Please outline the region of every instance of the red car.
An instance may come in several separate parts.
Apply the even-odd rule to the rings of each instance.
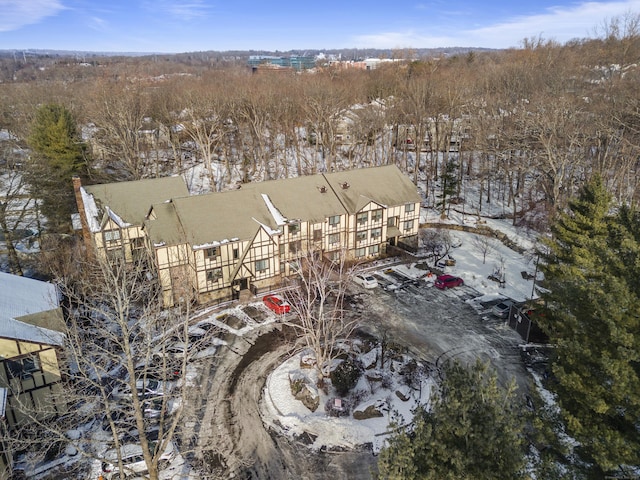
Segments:
[[[285,314],[290,312],[290,304],[285,300],[281,297],[277,295],[267,295],[263,297],[263,301],[266,306],[277,314]]]
[[[440,289],[451,288],[465,284],[461,278],[450,275],[442,275],[437,277],[434,285]]]

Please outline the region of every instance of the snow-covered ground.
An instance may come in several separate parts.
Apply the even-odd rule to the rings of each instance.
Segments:
[[[334,417],[327,414],[324,408],[327,402],[336,397],[335,393],[319,391],[320,399],[318,408],[314,413],[295,398],[291,391],[290,375],[294,374],[307,376],[314,385],[317,380],[316,369],[300,369],[301,353],[291,357],[273,372],[267,380],[264,394],[266,421],[280,433],[297,436],[305,432],[312,435],[315,439],[311,447],[315,449],[324,448],[345,447],[349,448],[370,443],[375,453],[382,448],[385,436],[389,431],[389,424],[392,420],[401,424],[409,422],[412,417],[412,410],[419,404],[428,405],[434,381],[431,377],[424,377],[416,390],[403,383],[400,375],[391,376],[389,384],[384,385],[379,381],[370,381],[366,374],[362,375],[353,390],[365,393],[364,398],[357,404],[353,406],[352,411],[363,411],[370,406],[378,407],[385,416],[360,420],[355,420],[352,415],[341,417]],[[389,375],[390,369],[381,375]],[[401,367],[396,364],[396,372]]]
[[[385,417],[363,420],[354,420],[352,416],[337,418],[328,416],[322,408],[331,396],[319,391],[321,397],[319,409],[313,413],[292,395],[289,377],[291,373],[301,371],[299,355],[294,355],[274,371],[267,381],[264,394],[267,407],[262,411],[266,416],[265,421],[282,433],[297,436],[303,432],[312,433],[315,438],[312,448],[339,446],[346,447],[371,443],[375,452],[381,448],[394,411],[400,414],[406,423],[412,418],[411,410],[419,403],[426,404],[435,380],[431,377],[425,377],[420,391],[410,391],[409,400],[403,401],[394,393],[400,388],[407,388],[398,377],[394,377],[391,385],[385,388],[372,389],[364,374],[355,389],[371,391],[371,395],[359,405],[354,406],[354,410],[361,410],[370,405],[384,403],[387,408]],[[439,267],[443,272],[462,277],[465,284],[479,293],[471,302],[486,302],[500,298],[509,298],[519,302],[530,299],[533,291],[533,280],[527,280],[521,275],[523,271],[533,275],[535,268],[534,260],[510,249],[496,240],[484,264],[473,242],[475,234],[452,230],[453,243],[457,247],[452,249],[450,254],[456,261],[455,266]],[[366,265],[368,272],[381,276],[390,268],[407,277],[431,283],[436,276],[428,276],[423,261],[390,266],[398,259],[388,259]],[[488,278],[499,268],[503,268],[505,272],[503,285]],[[504,231],[510,231],[509,225],[494,220],[492,227]],[[311,377],[312,383],[316,378],[313,370],[305,369],[303,374]]]

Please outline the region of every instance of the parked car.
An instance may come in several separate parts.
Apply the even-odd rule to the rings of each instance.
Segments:
[[[371,275],[367,274],[358,274],[353,277],[353,281],[364,288],[368,289],[372,289],[378,287],[378,283],[375,277]]]
[[[263,301],[266,306],[277,314],[285,314],[290,312],[290,304],[280,296],[271,294],[263,297]]]
[[[143,414],[145,418],[152,419],[160,419],[163,415],[163,399],[159,398],[152,399],[143,400]],[[175,412],[180,402],[176,399],[174,400],[170,399],[165,402],[164,409],[164,416],[170,416]]]
[[[136,380],[136,389],[138,397],[142,399],[161,396],[169,392],[173,387],[173,383],[158,380],[150,378]],[[113,398],[118,399],[132,398],[131,390],[128,384],[124,384],[115,388],[112,393]]]
[[[10,478],[17,480],[24,480],[34,478],[44,478],[45,473],[47,478],[61,478],[57,475],[53,475],[54,472],[59,474],[62,468],[76,462],[78,458],[82,457],[72,443],[57,437],[52,437],[49,441],[43,443],[47,445],[45,452],[28,451],[17,453],[12,468],[14,473]],[[66,438],[77,440],[79,435],[77,430],[65,432]]]
[[[446,274],[447,275],[442,275],[438,276],[434,284],[437,288],[442,289],[451,288],[463,285],[464,283],[462,278]]]
[[[148,473],[147,466],[144,460],[141,446],[136,444],[125,444],[120,447],[124,470],[124,472],[119,472],[117,449],[108,450],[105,454],[105,461],[102,465],[102,469],[107,479],[120,478],[119,474],[122,473],[121,477],[130,476],[139,476]],[[159,467],[164,468],[176,457],[176,450],[172,442],[169,442],[159,460]],[[153,444],[150,449],[153,451]]]
[[[496,317],[501,318],[506,318],[508,315],[513,302],[505,300],[493,306],[491,311]]]

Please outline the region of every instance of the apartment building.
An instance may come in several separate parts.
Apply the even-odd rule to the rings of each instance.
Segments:
[[[237,298],[244,292],[258,293],[281,285],[284,279],[293,274],[303,253],[312,250],[329,260],[345,254],[347,261],[363,261],[385,255],[390,247],[413,249],[417,246],[420,198],[414,184],[394,165],[247,184],[237,190],[195,196],[181,195],[180,177],[124,183],[133,185],[112,184],[83,187],[76,181],[76,195],[80,216],[90,217],[82,221],[85,240],[99,252],[109,255],[119,250],[129,259],[143,242],[153,252],[166,306],[193,296],[201,303]],[[166,191],[160,188],[159,182],[165,182]],[[136,214],[129,202],[136,202]]]

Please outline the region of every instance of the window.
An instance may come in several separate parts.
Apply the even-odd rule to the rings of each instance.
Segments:
[[[415,204],[413,203],[409,203],[405,205],[405,213],[411,213],[415,211]]]
[[[255,268],[257,272],[264,272],[268,270],[268,259],[265,259],[261,260],[257,260],[255,263]]]
[[[322,230],[320,229],[315,229],[313,235],[313,240],[316,241],[321,241],[322,239]]]
[[[379,254],[379,249],[380,251],[379,245],[373,245],[369,247],[369,255],[371,256],[375,256]]]
[[[300,224],[298,223],[291,223],[293,224],[289,224],[288,229],[290,235],[295,235],[299,233],[300,231]]]
[[[280,244],[279,247],[279,254],[282,258],[285,254],[285,244]]]
[[[23,358],[7,360],[6,363],[9,373],[14,378],[24,379],[30,377],[35,372],[40,370],[39,358],[35,355],[30,355]]]
[[[338,233],[333,233],[328,236],[328,240],[330,245],[340,244],[340,234]]]
[[[207,270],[206,275],[207,281],[210,282],[217,282],[222,279],[223,274],[222,273],[222,269],[220,268],[214,268],[216,269]]]
[[[219,256],[219,248],[217,247],[210,247],[212,248],[207,248],[205,251],[205,257],[209,259]]]
[[[357,214],[357,222],[359,225],[366,224],[368,221],[368,212],[362,212]]]
[[[107,242],[115,242],[119,241],[121,237],[121,233],[120,230],[112,230],[108,231],[104,231],[104,240]]]
[[[357,258],[361,258],[366,256],[366,248],[359,248],[355,250],[355,257]]]
[[[300,268],[299,263],[294,261],[288,263],[290,271],[291,272],[298,272]]]
[[[414,222],[413,220],[409,220],[404,222],[404,229],[405,231],[409,231],[413,229]]]
[[[238,248],[234,248],[233,251],[233,258],[234,260],[239,258],[239,250]]]
[[[366,241],[367,239],[367,231],[365,230],[361,230],[363,231],[357,231],[356,234],[356,240],[359,242]]]
[[[376,223],[381,222],[383,217],[383,213],[382,209],[376,209],[378,210],[373,210],[371,213],[371,218],[372,222]]]
[[[373,239],[377,239],[381,237],[382,232],[382,228],[380,227],[379,227],[371,230],[371,238]]]
[[[329,217],[329,225],[332,227],[334,227],[340,224],[340,218],[342,218],[338,215],[333,216]]]
[[[289,243],[289,253],[292,254],[298,253],[301,249],[301,242],[299,239],[298,241],[294,241]]]

